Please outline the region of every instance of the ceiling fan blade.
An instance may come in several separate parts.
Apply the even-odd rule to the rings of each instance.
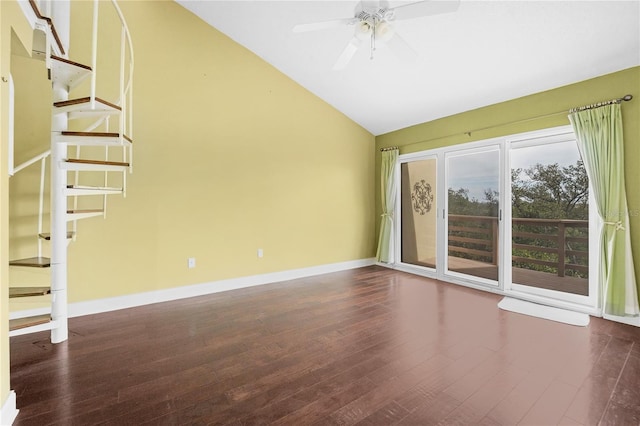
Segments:
[[[454,12],[458,10],[460,4],[460,0],[448,0],[444,1],[440,0],[425,0],[400,6],[390,9],[393,13],[393,20],[402,20],[434,15]]]
[[[411,47],[404,38],[403,38],[396,31],[392,38],[386,43],[389,48],[396,57],[400,60],[406,62],[414,62],[417,58],[418,54]]]
[[[338,19],[327,21],[295,25],[292,30],[292,31],[297,33],[304,32],[316,31],[321,30],[338,27],[343,25],[347,25],[355,23],[355,18],[345,18],[343,19]]]
[[[333,70],[340,70],[345,68],[352,58],[358,49],[362,41],[354,36],[347,45],[337,60],[333,67]]]

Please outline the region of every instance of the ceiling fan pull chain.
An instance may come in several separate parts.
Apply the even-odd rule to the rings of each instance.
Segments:
[[[374,15],[373,20],[373,30],[371,33],[370,53],[370,60],[373,60],[373,54],[375,49],[375,45],[376,25],[376,19]]]

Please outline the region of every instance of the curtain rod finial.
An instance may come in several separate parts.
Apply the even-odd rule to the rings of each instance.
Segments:
[[[622,100],[627,101],[629,101],[633,99],[633,96],[630,94],[625,95],[622,99]]]

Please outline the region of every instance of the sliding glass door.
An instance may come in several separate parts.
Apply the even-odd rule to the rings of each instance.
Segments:
[[[573,134],[563,136],[521,141],[511,144],[510,155],[511,197],[511,280],[513,289],[523,292],[544,295],[565,300],[579,300],[581,295],[588,299],[590,294],[589,277],[589,182]]]
[[[476,287],[487,286],[497,291],[559,305],[571,303],[595,309],[597,301],[596,279],[598,262],[594,261],[598,220],[594,210],[589,208],[588,178],[583,167],[572,130],[568,127],[559,128],[431,150],[426,152],[401,155],[398,176],[400,186],[397,216],[396,249],[400,252],[398,268],[452,282]]]
[[[447,248],[446,267],[447,271],[479,278],[486,283],[497,285],[499,268],[499,231],[500,155],[499,145],[485,148],[468,150],[446,154],[447,214],[446,250]]]
[[[436,269],[437,237],[437,157],[430,157],[423,159],[401,164],[401,192],[401,261],[404,263]]]

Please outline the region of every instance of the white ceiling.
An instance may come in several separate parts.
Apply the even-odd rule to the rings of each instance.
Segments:
[[[353,26],[344,26],[315,32],[295,33],[291,30],[296,24],[352,17],[357,1],[209,1],[175,0],[205,21],[254,53],[371,132],[376,135],[461,112],[546,90],[635,66],[640,65],[640,0],[618,1],[497,1],[461,0],[458,12],[393,22],[395,29],[419,55],[415,61],[398,60],[386,45],[379,46],[370,61],[368,42],[364,42],[347,67],[339,72],[331,69],[353,34]],[[391,6],[402,5],[406,2],[390,2]],[[613,97],[626,93],[612,93]]]

